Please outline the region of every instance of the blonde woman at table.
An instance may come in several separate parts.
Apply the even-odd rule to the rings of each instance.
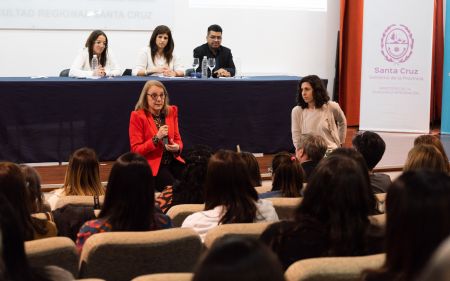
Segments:
[[[302,134],[312,134],[322,136],[326,141],[328,149],[331,150],[342,146],[345,141],[347,126],[346,118],[338,103],[331,101],[325,88],[322,83],[321,79],[315,75],[310,75],[302,78],[299,84],[299,92],[297,98],[298,105],[293,108],[291,116],[291,129],[294,146],[299,143]]]
[[[108,40],[106,34],[100,30],[94,30],[88,38],[85,44],[85,48],[83,48],[73,62],[69,73],[69,77],[73,77],[82,78],[98,76],[101,77],[106,76],[119,76],[122,74],[122,70],[115,59],[112,53],[108,48]],[[97,55],[98,61],[98,68],[93,70],[91,64],[92,59],[94,55]]]
[[[176,57],[173,53],[174,47],[174,41],[172,37],[171,30],[166,25],[160,25],[155,28],[150,39],[149,46],[145,47],[139,52],[136,66],[132,71],[132,75],[137,76],[145,76],[149,75],[158,76],[167,76],[171,77],[180,76],[184,76],[184,71]]]

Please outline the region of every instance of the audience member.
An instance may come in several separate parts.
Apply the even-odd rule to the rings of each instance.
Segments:
[[[30,204],[30,212],[33,213],[49,212],[51,210],[49,204],[47,203],[41,190],[41,181],[39,173],[32,167],[25,164],[20,165],[21,170],[25,177],[26,182],[27,192]]]
[[[345,116],[338,103],[330,101],[327,91],[319,77],[315,75],[310,75],[302,78],[299,84],[299,92],[297,96],[297,101],[298,105],[293,108],[291,116],[291,129],[293,142],[294,146],[300,143],[301,134],[313,134],[322,136],[326,141],[328,149],[334,149],[341,146],[345,141],[347,125]]]
[[[285,281],[282,268],[276,256],[262,243],[257,240],[238,236],[226,236],[215,242],[211,248],[206,254],[197,266],[194,273],[193,281],[208,281],[212,280],[219,281],[231,280],[236,281]]]
[[[161,82],[154,80],[150,80],[145,83],[138,101],[130,117],[129,132],[131,151],[143,155],[148,161],[153,173],[156,178],[156,183],[155,190],[162,191],[165,187],[173,184],[175,180],[180,178],[185,163],[180,155],[183,145],[178,127],[178,109],[175,105],[170,107],[168,93],[165,87]]]
[[[204,186],[207,170],[208,161],[212,154],[212,151],[210,147],[197,145],[186,155],[186,167],[182,174],[181,180],[175,182],[173,186],[167,186],[156,199],[157,204],[164,213],[165,213],[173,206],[181,204],[202,204],[205,202],[204,195]]]
[[[449,268],[450,260],[450,238],[448,238],[442,242],[435,252],[420,276],[416,281],[446,281],[450,280],[450,266]]]
[[[53,191],[51,195],[48,199],[48,203],[50,204],[52,210],[55,210],[57,201],[64,196],[98,196],[106,194],[104,188],[100,180],[99,167],[99,163],[95,151],[89,148],[84,147],[76,150],[71,156],[66,171],[63,188]]]
[[[149,45],[141,50],[138,55],[138,60],[135,68],[132,72],[133,75],[142,76],[152,75],[176,77],[174,76],[184,76],[184,72],[177,58],[173,53],[175,46],[171,31],[166,25],[159,25],[154,30],[150,39]]]
[[[22,234],[25,240],[30,240],[48,237],[57,235],[55,232],[48,229],[48,221],[43,219],[39,219],[32,217],[30,212],[31,204],[28,197],[25,178],[19,166],[10,162],[0,162],[0,194],[4,196],[15,209]]]
[[[251,182],[249,174],[244,162],[237,152],[225,150],[220,150],[212,156],[208,164],[205,188],[205,210],[188,216],[183,223],[181,227],[190,227],[199,233],[203,240],[207,231],[220,224],[237,223],[246,223],[268,221],[278,221],[278,217],[276,212],[270,201],[258,199],[258,195]]]
[[[299,161],[295,157],[290,154],[286,152],[281,152],[276,154],[272,160],[272,187],[271,191],[265,193],[259,194],[259,198],[282,197],[300,197],[303,184],[303,178],[304,174]]]
[[[12,206],[4,196],[0,193],[0,280],[29,281],[59,281],[74,280],[72,274],[65,270],[55,266],[46,266],[42,268],[32,268],[29,263],[25,252],[24,233],[24,229],[20,223],[22,220],[18,205]]]
[[[300,162],[304,172],[304,181],[307,182],[310,176],[319,162],[324,157],[327,150],[327,144],[324,138],[318,135],[306,134],[302,134],[299,139],[299,142],[295,145],[296,149],[296,157]]]
[[[194,49],[193,54],[193,58],[199,58],[200,63],[205,55],[208,58],[215,58],[216,63],[212,75],[214,77],[229,77],[235,75],[235,66],[233,61],[233,57],[230,49],[221,45],[222,39],[222,29],[219,25],[215,24],[208,27],[206,39],[208,42]]]
[[[386,174],[380,173],[374,173],[373,170],[378,163],[381,159],[385,151],[386,145],[384,141],[377,133],[369,131],[360,132],[353,137],[352,144],[355,149],[362,154],[367,165],[369,173],[370,181],[371,186],[374,193],[385,193],[392,182],[390,176]]]
[[[371,225],[368,216],[374,212],[373,202],[370,196],[375,196],[371,193],[366,171],[353,159],[344,155],[331,155],[320,162],[312,176],[304,193],[303,199],[296,211],[294,221],[283,221],[271,225],[262,233],[261,238],[278,256],[285,269],[298,260],[316,257],[335,256],[354,256],[378,253],[382,251],[382,231],[377,225]]]
[[[77,248],[81,251],[86,240],[92,235],[96,233],[115,231],[145,231],[162,229],[172,227],[170,218],[155,209],[154,188],[154,179],[149,165],[145,158],[135,153],[125,153],[117,159],[112,168],[107,186],[104,204],[97,219],[86,222],[81,228],[77,236]]]
[[[450,233],[450,179],[448,175],[441,172],[421,170],[406,171],[389,187],[386,200],[386,259],[384,264],[379,270],[366,270],[363,280],[370,281],[382,280],[387,281],[393,280],[398,281],[414,280],[425,266],[434,251],[439,245]]]
[[[421,135],[414,140],[414,146],[421,144],[429,144],[435,146],[441,153],[444,158],[445,162],[450,164],[445,150],[442,143],[437,135]]]
[[[424,144],[420,144],[415,146],[409,151],[407,159],[404,166],[403,171],[407,171],[419,169],[426,169],[448,173],[449,173],[449,167],[448,162],[445,161],[444,157],[434,145]]]
[[[245,152],[240,152],[240,155],[245,162],[249,172],[253,187],[257,187],[262,185],[262,181],[259,164],[256,158],[252,153],[243,151]]]
[[[97,76],[102,77],[106,75],[111,76],[121,76],[122,71],[110,49],[108,51],[108,40],[106,34],[100,30],[94,30],[89,36],[85,44],[85,47],[77,56],[71,66],[69,74],[70,77],[77,77],[81,78]],[[98,59],[98,65],[97,69],[93,69],[91,63],[94,55],[96,55]]]

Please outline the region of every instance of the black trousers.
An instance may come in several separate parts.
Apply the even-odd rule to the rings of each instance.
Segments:
[[[161,163],[161,165],[155,179],[155,191],[159,191],[158,192],[162,191],[165,187],[169,185],[173,185],[174,181],[176,180],[180,180],[185,164],[182,163],[175,159],[174,159],[169,163],[171,164],[165,164]]]

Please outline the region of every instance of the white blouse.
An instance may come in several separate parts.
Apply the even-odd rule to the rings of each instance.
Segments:
[[[70,77],[84,78],[93,76],[93,71],[90,66],[89,53],[88,48],[83,48],[75,59],[70,69],[69,76]],[[112,52],[108,48],[107,55],[106,65],[104,66],[105,72],[107,76],[121,76],[123,71],[118,64]]]
[[[161,57],[157,55],[155,57],[155,62],[152,61],[152,59],[150,47],[146,47],[141,49],[138,55],[136,66],[132,71],[132,75],[136,76],[140,70],[145,70],[149,73],[154,76],[158,76],[160,74],[155,72],[155,68],[159,68],[165,66],[169,68],[174,71],[180,71],[184,72],[184,69],[179,62],[179,60],[174,54],[171,61],[168,64],[165,57]]]

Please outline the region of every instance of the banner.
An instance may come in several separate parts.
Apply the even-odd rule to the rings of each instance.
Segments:
[[[442,99],[441,129],[441,134],[450,134],[450,60],[450,6],[447,0],[446,10],[445,21],[444,52],[443,86]]]
[[[433,16],[434,0],[364,0],[364,12],[361,87],[360,130],[429,133],[432,54]]]

